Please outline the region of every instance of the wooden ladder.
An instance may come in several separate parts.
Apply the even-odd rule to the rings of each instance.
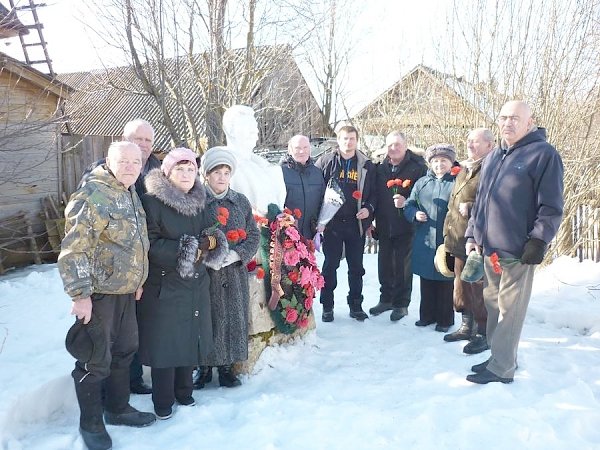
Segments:
[[[47,72],[51,77],[55,78],[55,73],[52,66],[52,62],[49,56],[47,45],[42,32],[43,26],[40,22],[37,12],[37,8],[47,6],[43,3],[36,4],[33,0],[28,0],[28,4],[15,7],[14,0],[9,0],[10,4],[12,10],[21,11],[27,11],[31,13],[34,22],[25,26],[25,28],[37,31],[37,39],[35,32],[32,33],[33,41],[29,42],[26,41],[23,34],[19,34],[19,37],[23,51],[26,63],[31,66],[42,65],[47,66]],[[36,47],[41,47],[44,55],[44,59],[32,59],[29,50]]]

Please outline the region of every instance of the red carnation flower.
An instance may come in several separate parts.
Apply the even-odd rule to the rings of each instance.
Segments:
[[[387,188],[391,188],[395,185],[395,181],[397,180],[393,179],[392,180],[388,180],[386,184]]]
[[[240,238],[239,234],[237,230],[231,230],[226,233],[226,237],[228,241],[236,243]]]
[[[502,272],[502,268],[499,262],[499,258],[496,252],[495,252],[490,255],[490,261],[492,264],[493,271],[497,274],[501,274]]]
[[[299,208],[295,208],[293,211],[293,215],[298,219],[302,217],[302,213],[300,209]]]
[[[288,273],[288,277],[292,283],[296,283],[298,280],[298,272],[294,271],[292,271]]]
[[[283,212],[286,214],[291,215],[293,215],[292,211],[289,208],[285,207]]]
[[[239,229],[237,230],[239,237],[240,240],[245,240],[247,238],[247,234],[245,230],[243,229]]]
[[[219,214],[218,216],[217,214],[217,221],[222,225],[226,225],[227,221],[227,217],[224,215]]]
[[[248,272],[251,272],[255,270],[257,266],[257,263],[255,259],[253,259],[246,265]]]
[[[412,183],[410,179],[409,179],[402,181],[402,187],[406,188],[410,187],[411,183]]]
[[[256,272],[256,275],[257,279],[263,279],[265,275],[265,272],[263,268],[261,267],[259,267]]]
[[[450,173],[453,177],[454,176],[458,175],[459,172],[460,174],[461,168],[460,166],[453,166],[450,171]]]
[[[223,207],[218,207],[217,210],[217,215],[221,215],[225,217],[227,220],[229,217],[229,212],[227,208]]]
[[[358,200],[362,197],[362,193],[358,190],[356,190],[352,193],[352,197],[357,200]]]

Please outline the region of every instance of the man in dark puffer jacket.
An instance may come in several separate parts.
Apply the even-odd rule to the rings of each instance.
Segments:
[[[301,135],[296,135],[289,140],[288,147],[288,155],[281,160],[280,164],[282,168],[286,190],[286,197],[284,205],[291,210],[300,209],[301,216],[298,220],[298,229],[305,238],[312,239],[316,232],[316,225],[325,190],[325,183],[322,171],[316,168],[310,154],[310,143],[308,137]]]

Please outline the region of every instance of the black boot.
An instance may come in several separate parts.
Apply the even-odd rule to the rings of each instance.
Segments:
[[[468,344],[462,349],[465,354],[477,354],[489,349],[486,333],[486,324],[479,324],[475,323],[473,333]]]
[[[219,382],[220,386],[226,387],[230,388],[240,386],[241,382],[234,374],[232,370],[232,365],[225,365],[223,366],[218,366]]]
[[[80,409],[80,422],[79,431],[88,450],[110,450],[112,447],[112,441],[105,427],[102,415],[103,409],[102,404],[101,383],[82,383],[75,381],[75,390]]]
[[[350,310],[349,314],[351,318],[355,319],[361,322],[368,318],[368,315],[363,311],[362,307],[362,303],[363,299],[362,298],[358,299],[354,299],[348,300]]]
[[[154,414],[139,411],[129,405],[130,386],[129,381],[129,368],[124,369],[120,368],[112,368],[110,376],[105,380],[106,394],[104,405],[104,417],[107,424],[137,427],[144,427],[150,425],[155,422],[156,418]]]
[[[212,366],[199,366],[194,377],[193,386],[195,390],[202,389],[204,388],[206,384],[210,383],[212,380]]]
[[[465,312],[462,315],[462,321],[461,325],[458,330],[444,336],[444,341],[449,342],[454,342],[462,340],[468,340],[471,338],[473,331],[473,317],[471,313]]]

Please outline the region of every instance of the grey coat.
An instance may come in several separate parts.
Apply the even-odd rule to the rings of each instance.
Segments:
[[[248,335],[249,289],[247,263],[255,257],[259,244],[259,231],[253,216],[251,206],[248,200],[244,195],[230,189],[223,199],[217,199],[209,193],[207,198],[206,213],[216,222],[217,207],[226,207],[229,211],[229,217],[226,225],[221,228],[225,232],[236,229],[244,229],[247,234],[246,239],[237,243],[230,243],[230,248],[239,254],[241,260],[217,270],[209,269],[210,283],[210,293],[214,349],[207,358],[203,358],[201,364],[212,366],[227,365],[248,359]]]
[[[213,223],[204,212],[206,192],[199,179],[188,193],[180,192],[157,168],[149,173],[145,180],[147,192],[142,199],[147,218],[150,247],[149,253],[150,269],[142,298],[138,304],[139,354],[142,363],[155,368],[194,366],[200,362],[200,357],[212,351],[212,321],[210,311],[209,286],[210,282],[205,264],[207,261],[197,262],[198,236]],[[224,236],[221,232],[217,248],[208,255],[208,263],[221,264],[229,249]]]

